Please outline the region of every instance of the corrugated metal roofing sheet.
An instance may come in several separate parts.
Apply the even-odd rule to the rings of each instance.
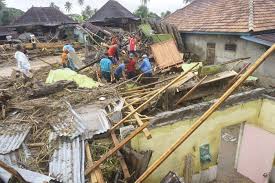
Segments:
[[[107,117],[106,116],[106,111],[102,109],[95,105],[86,105],[79,108],[75,110],[69,105],[70,114],[66,116],[68,116],[68,118],[61,122],[58,122],[51,124],[56,132],[59,136],[69,137],[69,138],[73,139],[79,136],[83,139],[89,139],[93,137],[94,135],[103,133],[107,131],[111,126],[109,121]]]
[[[85,182],[84,173],[85,152],[84,151],[84,141],[80,140],[80,138],[76,138],[73,140],[66,140],[59,138],[58,143],[58,148],[55,150],[53,155],[49,164],[49,174],[51,177],[55,177],[58,181],[66,183],[83,183]]]
[[[2,161],[16,170],[27,182],[36,183],[44,183],[49,182],[52,180],[54,180],[54,178],[38,173],[24,169],[18,167],[17,162],[17,158],[15,153],[13,152],[5,155],[0,155],[0,160]],[[4,181],[4,183],[8,183],[12,176],[11,174],[4,170],[5,169],[0,168],[0,180]]]
[[[17,124],[19,123],[13,124],[3,123],[1,124],[0,125],[0,154],[6,154],[17,149],[18,149],[25,139],[28,133],[31,128],[31,125],[24,123],[26,124]]]

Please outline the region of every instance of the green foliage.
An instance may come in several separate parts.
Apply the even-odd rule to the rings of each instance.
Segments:
[[[82,12],[81,14],[82,14],[84,20],[88,20],[90,18],[96,13],[97,9],[92,9],[89,5],[87,6],[86,7]]]
[[[147,6],[147,3],[151,0],[141,0],[141,2],[143,6]]]
[[[150,12],[148,8],[146,6],[142,5],[140,5],[136,11],[135,10],[134,15],[138,16],[139,17],[143,20],[152,19],[158,19],[160,18],[156,13]]]
[[[161,15],[162,18],[164,18],[172,13],[169,11],[165,11],[167,12],[162,12]]]
[[[0,0],[0,10],[2,10],[5,6],[5,0]]]
[[[84,2],[84,0],[78,0],[79,5],[83,6]]]
[[[6,7],[1,10],[0,11],[0,25],[7,25],[11,24],[14,20],[20,16],[22,16],[24,12],[18,9],[12,8],[6,8]]]
[[[60,6],[59,8],[54,2],[51,2],[50,5],[50,7],[56,8],[56,9],[60,10]]]
[[[64,6],[65,6],[66,11],[69,12],[70,12],[72,7],[72,3],[68,1],[67,1]]]
[[[83,16],[82,16],[78,14],[69,14],[68,16],[74,20],[75,21],[79,23],[83,23],[84,21]]]

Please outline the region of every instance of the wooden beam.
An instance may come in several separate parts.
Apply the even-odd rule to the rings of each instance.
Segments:
[[[137,121],[138,125],[141,126],[144,124],[137,112],[135,112],[133,116],[134,116],[134,117]],[[147,139],[151,139],[152,137],[152,136],[148,129],[146,127],[143,131],[143,132],[145,135],[145,136]],[[128,107],[130,111],[131,112],[135,110],[133,106],[131,105],[128,106]],[[128,105],[128,104],[125,100],[125,104]]]
[[[94,172],[93,170],[90,174],[90,183],[103,183],[105,182],[101,171],[100,168],[97,168],[97,170],[96,168]],[[93,163],[92,154],[91,152],[89,143],[86,143],[86,148],[85,146],[87,161],[88,159],[88,163],[92,164]]]
[[[12,167],[6,164],[2,161],[0,159],[0,167],[4,169],[6,171],[11,174],[20,182],[25,183],[29,183],[16,171],[18,170],[16,170]]]
[[[97,167],[112,155],[118,151],[119,150],[132,139],[137,135],[145,128],[148,126],[148,123],[144,123],[144,125],[138,128],[134,131],[127,137],[124,139],[116,146],[110,150],[97,161],[93,164],[89,163],[85,171],[85,174],[86,176]]]
[[[192,95],[194,91],[198,88],[207,77],[206,75],[205,77],[198,82],[193,88],[180,99],[176,104],[177,105],[179,105],[184,102],[186,98],[187,98],[191,95]]]
[[[198,63],[185,72],[181,74],[173,80],[168,84],[162,88],[146,101],[133,111],[125,117],[119,122],[115,125],[113,126],[111,130],[113,130],[123,123],[124,123],[124,121],[128,119],[128,118],[132,116],[132,115],[140,110],[148,104],[160,94],[163,92],[179,80],[183,77],[185,76],[196,67],[197,67],[199,63]]]
[[[191,126],[189,130],[188,130],[184,133],[182,135],[171,147],[160,156],[160,158],[151,165],[136,181],[136,183],[141,183],[158,168],[175,150],[193,134],[213,113],[214,111],[218,109],[221,105],[238,87],[256,70],[265,60],[269,55],[275,51],[275,44],[267,50],[247,71],[222,95],[201,117]]]
[[[184,183],[192,183],[193,169],[193,163],[192,154],[190,153],[191,154],[187,154],[185,158],[185,162],[184,166],[185,164],[184,173]]]
[[[127,165],[121,153],[120,152],[119,150],[117,153],[118,160],[119,158],[120,165],[121,165],[124,176],[125,179],[129,179],[131,176],[128,169]],[[113,141],[116,147],[119,143],[119,142],[114,131],[111,131],[111,136]]]

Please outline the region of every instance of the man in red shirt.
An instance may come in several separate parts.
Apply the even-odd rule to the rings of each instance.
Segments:
[[[126,68],[127,78],[130,79],[134,78],[136,75],[136,62],[135,55],[132,53],[130,53],[129,58],[129,60],[127,64],[126,63]]]
[[[134,54],[136,50],[136,40],[134,35],[131,35],[129,39],[129,53],[133,53]]]

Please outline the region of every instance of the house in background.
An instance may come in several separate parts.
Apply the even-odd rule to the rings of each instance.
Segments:
[[[15,28],[17,32],[21,33],[28,32],[35,34],[38,38],[40,37],[44,37],[45,39],[49,39],[53,38],[59,31],[59,37],[64,38],[67,36],[73,36],[73,32],[74,29],[72,25],[76,24],[77,22],[61,12],[61,11],[55,8],[51,7],[32,7],[24,14],[16,20],[10,25],[10,27]],[[67,28],[67,32],[63,32],[65,27]],[[68,35],[68,34],[72,34],[72,35]]]
[[[185,51],[193,53],[199,56],[199,58],[207,64],[223,63],[230,60],[241,58],[250,57],[250,62],[255,62],[271,45],[275,43],[275,0],[231,0],[227,1],[221,0],[196,0],[187,6],[178,10],[163,20],[163,22],[175,25],[181,33],[186,49]],[[268,60],[256,71],[255,75],[261,79],[264,84],[275,85],[275,74],[274,70],[275,66],[275,53],[268,58]]]
[[[7,40],[6,36],[12,36],[12,38],[16,38],[17,36],[17,31],[16,33],[15,29],[9,28],[10,27],[0,26],[0,41],[2,41],[6,42]]]
[[[131,31],[135,30],[137,26],[136,26],[140,19],[134,15],[127,9],[121,5],[121,4],[114,0],[109,0],[106,4],[101,7],[88,21],[88,22],[93,24],[99,26],[116,27],[125,29]]]

